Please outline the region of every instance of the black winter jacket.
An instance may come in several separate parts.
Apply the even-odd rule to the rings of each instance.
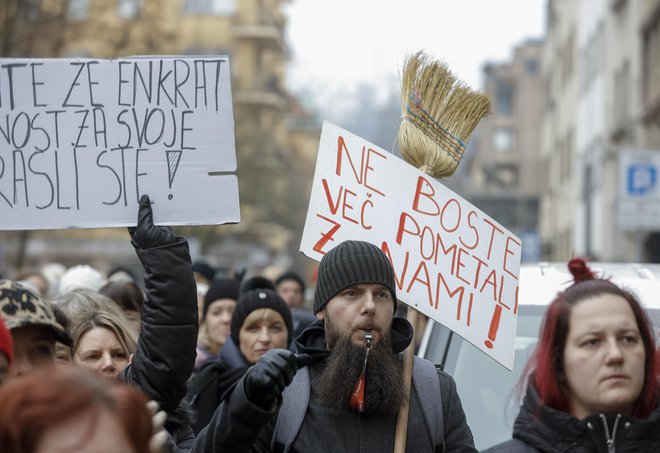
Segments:
[[[191,261],[187,242],[181,237],[175,243],[148,249],[142,249],[133,244],[144,269],[145,300],[141,309],[142,322],[136,350],[131,363],[120,374],[119,378],[141,389],[149,398],[158,402],[160,409],[169,414],[165,427],[182,444],[182,429],[189,434],[184,435],[192,441],[192,431],[185,423],[187,409],[179,406],[188,389],[186,383],[193,370],[195,358],[198,327],[196,286],[192,272]]]
[[[305,418],[290,452],[303,452],[364,453],[393,451],[396,417],[372,416],[359,415],[355,410],[334,411],[323,406],[317,395],[317,383],[330,351],[326,350],[323,323],[319,321],[309,326],[297,340],[297,347],[300,352],[309,354],[313,359],[310,366],[311,386],[311,395]],[[280,452],[277,445],[271,450],[271,443],[278,409],[268,412],[252,404],[245,396],[243,377],[228,393],[207,427],[198,434],[192,451],[196,453]],[[476,453],[471,432],[467,424],[453,379],[444,372],[439,371],[444,419],[444,452],[449,453],[467,452]],[[427,431],[419,401],[412,385],[406,451],[410,453],[443,451],[443,447],[433,448]],[[404,318],[395,318],[392,329],[393,351],[400,353],[412,341],[412,328]]]
[[[483,453],[643,453],[660,452],[660,406],[646,419],[642,420],[620,414],[614,415],[596,414],[580,420],[567,413],[545,406],[539,409],[539,397],[533,386],[529,385],[522,406],[514,424],[513,439],[485,450]]]
[[[199,433],[210,421],[214,413],[220,404],[224,393],[232,387],[246,372],[250,365],[247,360],[240,351],[239,347],[230,336],[226,340],[218,360],[212,360],[206,363],[199,369],[194,378],[190,381],[186,398],[194,410],[194,422],[192,426],[195,434]],[[288,349],[296,352],[293,342]]]

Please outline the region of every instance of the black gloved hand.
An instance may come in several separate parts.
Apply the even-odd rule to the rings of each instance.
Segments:
[[[151,203],[148,195],[145,194],[140,197],[137,225],[137,227],[129,227],[128,229],[134,244],[143,249],[147,249],[174,243],[178,240],[169,226],[155,226],[153,220],[153,215],[151,207]]]
[[[309,355],[302,354],[298,356],[292,352],[286,349],[271,349],[262,356],[257,361],[246,373],[244,384],[246,395],[249,401],[265,410],[271,410],[279,399],[286,386],[290,384],[297,370],[310,362]]]

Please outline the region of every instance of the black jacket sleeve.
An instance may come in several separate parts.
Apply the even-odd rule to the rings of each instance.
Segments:
[[[253,404],[248,400],[244,390],[244,376],[236,384],[225,396],[224,400],[215,412],[210,422],[197,436],[194,444],[191,453],[265,453],[270,451],[270,441],[274,428],[274,423],[277,419],[278,407],[268,412]]]
[[[192,272],[191,261],[187,242],[182,237],[172,244],[146,249],[136,248],[137,255],[143,265],[146,297],[142,309],[142,323],[136,351],[131,364],[123,372],[123,377],[127,382],[140,388],[152,399],[158,402],[161,409],[168,413],[174,412],[187,391],[186,383],[193,370],[196,353],[196,346],[198,327],[196,285]]]
[[[477,453],[474,442],[471,430],[467,423],[466,417],[457,391],[454,379],[448,374],[442,371],[438,371],[441,387],[441,392],[443,411],[444,425],[445,453]]]

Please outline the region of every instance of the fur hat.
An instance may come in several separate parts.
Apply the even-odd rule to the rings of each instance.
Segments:
[[[231,336],[236,345],[239,346],[239,332],[245,320],[250,313],[258,309],[267,308],[274,310],[281,315],[286,325],[288,335],[287,346],[291,343],[293,336],[293,325],[291,312],[285,301],[274,291],[270,289],[254,289],[241,294],[239,298],[231,319]]]
[[[50,303],[42,299],[27,288],[17,283],[7,280],[0,280],[0,315],[4,320],[8,329],[12,330],[23,326],[36,325],[44,326],[50,329],[56,340],[70,347],[73,345],[73,340],[62,325],[58,323]]]
[[[314,313],[321,311],[327,302],[344,289],[357,284],[378,283],[387,287],[392,294],[395,311],[397,302],[393,268],[389,260],[381,249],[372,244],[362,241],[348,240],[341,243],[324,255],[320,263],[314,301]]]
[[[10,367],[13,359],[13,343],[11,335],[4,322],[0,316],[0,352],[5,354]]]
[[[233,278],[220,277],[214,279],[211,283],[204,297],[203,316],[205,318],[211,304],[217,300],[222,299],[231,299],[235,301],[237,300],[239,296],[240,282]]]

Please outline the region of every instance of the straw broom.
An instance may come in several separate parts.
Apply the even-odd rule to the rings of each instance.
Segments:
[[[486,95],[473,90],[453,75],[445,63],[432,59],[420,51],[405,60],[402,81],[402,119],[398,133],[398,138],[401,154],[407,162],[435,178],[442,178],[452,175],[456,170],[464,154],[467,142],[478,122],[490,112],[490,101]],[[394,453],[405,453],[409,405],[407,399],[398,411]],[[403,380],[404,394],[409,396],[412,376],[415,343],[413,333],[413,341],[404,353],[403,368]],[[416,332],[418,311],[408,306],[408,320]]]

